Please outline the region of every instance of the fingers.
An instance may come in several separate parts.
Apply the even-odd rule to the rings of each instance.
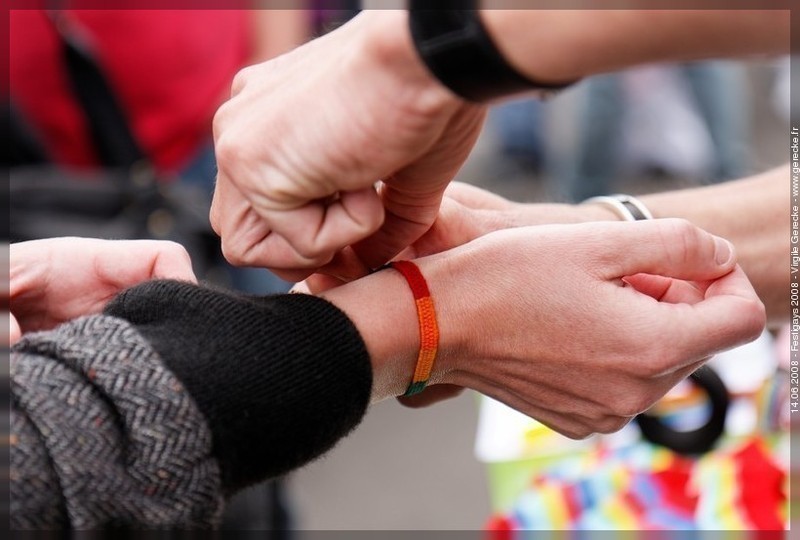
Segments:
[[[327,264],[319,269],[318,273],[327,275],[337,279],[341,282],[349,282],[367,275],[373,270],[363,262],[352,247],[346,246],[334,255],[333,259]]]
[[[91,262],[95,276],[83,276],[88,279],[112,286],[116,291],[150,279],[166,278],[195,283],[197,280],[193,271],[190,257],[184,247],[175,242],[155,240],[127,240],[123,241],[84,239],[72,239],[68,245],[81,246],[84,257]],[[63,253],[59,262],[63,264],[67,259]],[[91,282],[87,280],[86,287],[91,286]]]
[[[763,330],[766,322],[765,308],[741,268],[737,266],[733,271],[710,284],[706,290],[702,301],[690,305],[660,303],[657,309],[648,314],[663,331],[662,341],[669,344],[669,356],[680,361],[666,361],[665,371],[673,371],[692,364],[717,353],[751,341],[759,336]]]
[[[694,304],[703,300],[705,292],[705,289],[696,283],[662,276],[646,274],[634,274],[636,275],[624,277],[623,281],[630,285],[636,290],[653,298],[658,301],[670,303],[681,303]]]
[[[17,342],[21,337],[22,332],[19,324],[13,314],[9,312],[9,327],[8,342],[9,346],[10,346]]]
[[[383,207],[374,188],[368,187],[357,191],[341,192],[338,199],[330,203],[320,202],[312,202],[302,207],[287,211],[259,211],[258,206],[253,209],[271,224],[273,232],[283,237],[301,257],[296,262],[301,264],[308,260],[313,266],[307,266],[313,268],[328,262],[337,251],[364,238],[373,233],[380,227],[383,221]],[[287,267],[285,262],[282,267]],[[263,264],[268,267],[273,265]]]
[[[341,193],[335,201],[313,201],[295,209],[269,209],[250,204],[239,191],[220,175],[211,208],[210,219],[213,227],[222,240],[223,254],[233,265],[269,268],[284,279],[297,281],[305,278],[313,271],[329,263],[339,250],[362,239],[377,230],[383,221],[383,207],[373,187]]]
[[[709,356],[713,353],[752,341],[762,333],[766,323],[766,315],[765,308],[743,270],[737,265],[731,273],[711,283],[706,291],[704,301],[692,307],[700,317],[705,319],[712,329],[708,337],[710,344],[713,348],[709,352]]]
[[[385,210],[385,219],[381,227],[373,234],[354,245],[354,249],[364,264],[371,268],[376,268],[390,260],[425,234],[436,221],[442,201],[444,186],[440,189],[427,190],[422,193],[406,192],[384,184],[381,188],[380,201]],[[403,182],[396,175],[392,182]]]
[[[735,252],[730,242],[707,232],[681,219],[660,219],[630,223],[613,223],[595,224],[591,234],[598,251],[595,256],[601,264],[597,266],[606,278],[617,278],[642,273],[692,280],[714,279],[730,272],[736,264]]]
[[[197,279],[193,271],[191,258],[186,250],[182,245],[172,242],[159,242],[151,245],[155,252],[154,260],[150,274],[150,278],[172,279],[196,283]]]
[[[516,205],[510,201],[498,195],[472,185],[459,182],[452,182],[447,188],[445,192],[445,196],[471,209],[502,210],[513,209]]]
[[[293,292],[297,292],[317,295],[346,283],[334,277],[327,275],[318,273],[310,276],[305,280],[293,288]]]

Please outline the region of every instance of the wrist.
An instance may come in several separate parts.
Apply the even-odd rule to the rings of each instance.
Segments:
[[[371,69],[387,75],[393,91],[400,94],[397,106],[407,105],[434,116],[450,109],[464,104],[463,100],[440,83],[430,72],[424,64],[415,49],[409,28],[407,10],[376,10],[362,13],[364,28],[361,50],[365,51]]]
[[[416,310],[413,297],[403,277],[398,272],[383,270],[318,295],[343,311],[357,328],[365,344],[373,370],[372,403],[403,394],[412,376],[420,342]]]
[[[373,370],[372,403],[404,394],[413,378],[420,348],[420,327],[415,299],[408,282],[397,270],[385,269],[355,281],[319,294],[345,313],[359,330],[369,355]],[[460,296],[451,284],[458,282],[449,256],[439,254],[414,261],[423,275],[430,291],[439,330],[439,343],[428,384],[451,383],[453,373],[459,370],[459,363],[463,361],[466,339],[465,311]]]

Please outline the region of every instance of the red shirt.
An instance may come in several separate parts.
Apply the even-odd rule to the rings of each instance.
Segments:
[[[204,142],[211,139],[211,121],[218,106],[229,95],[232,78],[248,59],[250,46],[247,12],[219,10],[74,10],[68,14],[84,31],[107,78],[127,114],[133,131],[146,153],[161,169],[168,170],[181,167]],[[97,164],[82,112],[69,89],[67,75],[61,60],[60,47],[56,33],[44,12],[11,10],[10,15],[10,86],[12,98],[37,133],[55,161],[80,168]]]

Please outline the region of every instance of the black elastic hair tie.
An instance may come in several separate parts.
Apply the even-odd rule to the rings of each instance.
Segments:
[[[705,391],[708,395],[712,409],[708,422],[696,429],[688,431],[680,431],[667,426],[659,417],[644,413],[637,416],[636,420],[644,438],[653,443],[663,446],[683,455],[697,455],[705,453],[711,449],[724,432],[725,421],[730,399],[726,388],[723,382],[714,370],[707,366],[703,366],[692,374],[688,380]]]
[[[519,72],[507,62],[496,46],[481,20],[476,0],[452,0],[436,3],[437,8],[431,8],[431,1],[409,0],[409,18],[411,34],[417,51],[427,67],[442,84],[464,99],[475,102],[486,102],[494,99],[537,90],[544,96],[569,86],[572,82],[564,84],[549,84],[532,80]]]

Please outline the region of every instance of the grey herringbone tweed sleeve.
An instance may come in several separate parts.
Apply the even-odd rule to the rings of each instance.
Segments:
[[[91,316],[66,324],[53,331],[26,335],[11,351],[12,426],[11,475],[11,525],[13,529],[77,528],[93,529],[114,525],[191,528],[212,526],[218,520],[223,504],[219,465],[212,454],[212,434],[200,410],[179,380],[166,368],[158,355],[129,322],[109,316]]]

